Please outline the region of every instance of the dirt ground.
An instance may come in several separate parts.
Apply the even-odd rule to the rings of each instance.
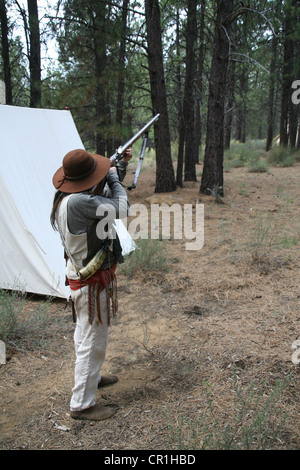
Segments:
[[[97,391],[97,402],[117,406],[117,413],[112,419],[101,422],[74,421],[69,415],[70,394],[73,384],[74,355],[71,310],[65,301],[53,300],[51,304],[53,334],[43,347],[26,350],[11,346],[6,364],[0,367],[0,450],[73,450],[244,449],[299,449],[300,441],[299,413],[300,409],[299,383],[300,367],[293,344],[300,336],[299,244],[300,240],[300,168],[299,164],[291,168],[270,168],[267,173],[250,173],[244,168],[237,168],[225,173],[224,204],[218,203],[213,196],[199,195],[200,177],[198,183],[188,183],[171,194],[154,195],[155,169],[150,166],[142,169],[137,188],[129,193],[131,203],[157,203],[204,204],[205,242],[202,250],[190,251],[185,249],[186,240],[167,240],[168,272],[139,274],[128,280],[124,274],[118,275],[119,313],[113,322],[103,373],[117,374],[120,380],[115,386]],[[26,309],[35,308],[40,299],[27,300]],[[125,181],[130,184],[132,176],[129,171]],[[199,175],[202,168],[201,164],[196,167]]]

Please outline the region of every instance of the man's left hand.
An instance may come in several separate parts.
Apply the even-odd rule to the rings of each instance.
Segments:
[[[124,154],[124,161],[128,162],[132,157],[132,148],[130,147],[128,148],[127,149]]]

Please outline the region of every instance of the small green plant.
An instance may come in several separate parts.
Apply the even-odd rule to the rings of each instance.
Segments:
[[[6,342],[14,338],[15,337],[18,325],[18,317],[23,307],[25,300],[21,294],[16,291],[7,291],[1,289],[0,292],[0,339]]]
[[[181,416],[177,421],[177,425],[169,425],[168,447],[174,449],[211,450],[262,450],[271,449],[280,442],[280,437],[283,432],[287,416],[281,405],[282,396],[289,384],[289,378],[285,380],[279,380],[271,387],[265,382],[256,386],[252,382],[249,386],[242,388],[234,378],[233,410],[223,414],[223,419],[219,419],[219,415],[215,413],[216,407],[213,392],[213,386],[208,381],[203,382],[203,392],[206,398],[205,412],[201,411],[198,419],[190,419]],[[168,421],[172,417],[168,409]]]
[[[119,270],[122,273],[130,277],[139,272],[144,273],[153,271],[162,272],[168,272],[168,265],[165,241],[159,240],[141,239],[136,242],[137,248],[126,257],[124,263],[120,265]]]
[[[249,225],[245,226],[243,233],[243,239],[236,241],[236,250],[235,255],[238,260],[240,255],[242,259],[250,260],[251,264],[260,267],[267,271],[283,265],[289,260],[289,254],[288,250],[298,245],[300,232],[297,224],[292,228],[282,223],[282,213],[279,211],[275,217],[272,213],[260,212],[249,220]]]
[[[224,155],[224,168],[229,169],[232,167],[248,167],[249,171],[256,172],[263,172],[267,171],[267,164],[261,157],[262,150],[260,142],[255,141],[251,141],[248,143],[243,143],[232,141],[229,149],[225,150]]]
[[[265,261],[270,256],[273,249],[279,245],[279,230],[276,224],[272,219],[270,215],[259,214],[249,239],[249,248],[251,255],[253,263],[260,263]]]
[[[40,349],[44,348],[51,339],[51,328],[57,328],[60,326],[54,324],[51,320],[50,305],[51,299],[36,302],[29,305],[25,295],[17,291],[12,291],[0,290],[0,339],[9,345],[12,345],[21,351],[25,350]]]
[[[50,329],[53,325],[51,319],[50,308],[51,298],[40,303],[29,313],[27,313],[26,317],[19,320],[18,331],[19,335],[22,339],[22,343],[26,344],[26,349],[40,348],[41,349],[46,346],[51,339]],[[58,327],[58,325],[54,325],[54,326]]]
[[[263,159],[262,159],[256,154],[254,154],[252,158],[250,160],[248,164],[248,171],[252,173],[260,173],[267,172],[268,170],[268,166],[267,162]]]
[[[294,155],[295,160],[296,162],[300,162],[300,150],[296,150],[293,155]]]
[[[268,152],[267,157],[268,162],[272,165],[276,165],[282,167],[286,167],[293,166],[295,163],[295,157],[291,150],[287,147],[283,146],[277,146]]]
[[[280,238],[280,245],[284,248],[290,248],[298,245],[298,236],[294,235],[295,236],[289,236],[286,234]]]

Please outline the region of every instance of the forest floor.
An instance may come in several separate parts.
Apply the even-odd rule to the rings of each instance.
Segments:
[[[65,301],[53,300],[50,305],[51,319],[41,347],[21,348],[10,346],[7,364],[0,366],[0,450],[120,450],[237,449],[272,449],[291,450],[300,448],[300,407],[298,350],[292,349],[300,335],[300,255],[299,251],[300,235],[300,163],[290,168],[270,168],[266,173],[250,173],[244,168],[231,169],[225,176],[223,204],[217,203],[214,197],[199,195],[200,182],[186,184],[171,194],[154,194],[155,166],[146,166],[141,172],[137,188],[129,193],[131,203],[155,203],[204,204],[205,243],[202,249],[193,252],[185,249],[185,240],[170,239],[166,242],[168,271],[136,274],[129,279],[124,273],[118,276],[119,312],[111,327],[109,344],[103,373],[118,374],[119,381],[115,386],[97,391],[97,402],[117,406],[117,414],[109,420],[99,422],[77,421],[69,416],[69,401],[73,382],[74,360],[73,337],[74,328],[70,307]],[[32,297],[26,301],[24,315],[28,315],[43,301]],[[126,184],[130,184],[132,175],[127,174]],[[196,170],[201,173],[201,163]]]

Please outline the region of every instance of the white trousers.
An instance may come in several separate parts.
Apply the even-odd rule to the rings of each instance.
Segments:
[[[88,308],[88,286],[70,292],[75,305],[76,317],[76,326],[74,336],[75,351],[76,355],[75,370],[75,382],[70,403],[70,411],[79,411],[90,407],[95,404],[95,397],[99,382],[101,378],[101,367],[104,361],[105,357],[108,340],[108,330],[107,317],[106,294],[105,289],[101,292],[100,297],[101,318],[102,323],[97,319],[97,312],[91,325],[89,323]]]

